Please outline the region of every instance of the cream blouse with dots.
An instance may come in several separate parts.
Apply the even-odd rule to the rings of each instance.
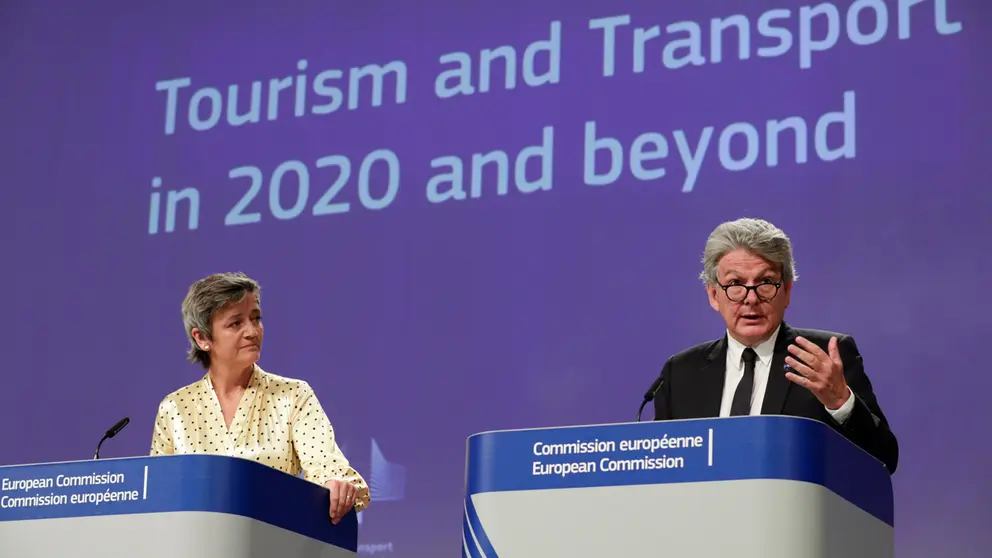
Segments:
[[[225,424],[219,402],[208,375],[198,381],[166,396],[159,406],[151,446],[151,455],[206,453],[251,459],[295,476],[302,472],[307,480],[322,485],[332,479],[344,481],[357,487],[356,508],[359,512],[370,504],[369,488],[360,474],[352,468],[336,443],[333,428],[308,382],[269,374],[256,365],[229,429]]]

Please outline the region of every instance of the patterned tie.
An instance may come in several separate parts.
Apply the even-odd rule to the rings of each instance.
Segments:
[[[746,348],[742,356],[745,363],[744,373],[737,387],[731,406],[730,416],[743,416],[750,415],[752,394],[754,382],[754,373],[755,363],[757,356],[755,351],[751,348]]]

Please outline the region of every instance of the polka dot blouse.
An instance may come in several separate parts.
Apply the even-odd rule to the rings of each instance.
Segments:
[[[199,453],[217,454],[254,460],[287,473],[298,476],[302,472],[307,480],[322,485],[333,479],[348,482],[357,488],[356,509],[361,510],[368,506],[370,499],[368,486],[360,474],[352,468],[336,443],[333,428],[308,382],[278,376],[264,371],[256,365],[230,427],[226,426],[218,399],[208,376],[165,397],[158,409],[151,447],[151,455]]]

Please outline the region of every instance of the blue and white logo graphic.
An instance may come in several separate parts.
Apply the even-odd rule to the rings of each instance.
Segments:
[[[372,438],[371,447],[371,476],[370,489],[372,501],[378,502],[399,501],[405,498],[406,469],[404,466],[388,461],[383,454],[376,441]]]
[[[375,503],[402,501],[405,497],[406,477],[406,467],[402,465],[388,461],[374,438],[371,441],[370,475],[368,478],[371,500]],[[357,517],[359,525],[362,525],[364,512],[358,512]],[[348,454],[347,444],[341,443],[339,445],[343,453]]]

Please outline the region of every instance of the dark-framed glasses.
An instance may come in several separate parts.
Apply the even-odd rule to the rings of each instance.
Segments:
[[[766,302],[770,301],[775,298],[781,286],[782,282],[773,282],[765,281],[755,285],[746,285],[735,283],[727,285],[720,284],[728,299],[733,302],[743,302],[748,296],[750,291],[754,291],[759,300]]]

